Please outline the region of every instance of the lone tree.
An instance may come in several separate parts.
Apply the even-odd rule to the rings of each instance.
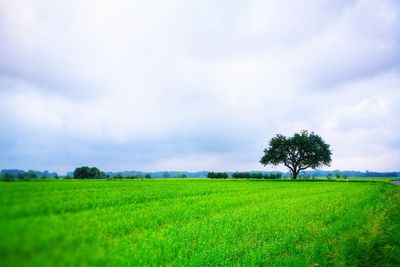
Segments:
[[[290,170],[292,179],[296,179],[301,171],[310,168],[315,169],[325,165],[329,166],[331,162],[331,157],[332,153],[329,147],[320,136],[313,132],[309,133],[306,129],[299,133],[295,133],[293,137],[287,137],[280,134],[277,135],[270,140],[268,148],[264,150],[264,155],[259,162],[264,165],[276,165],[283,164]]]

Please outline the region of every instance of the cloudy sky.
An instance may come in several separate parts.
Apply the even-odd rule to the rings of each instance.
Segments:
[[[159,170],[272,170],[257,163],[269,139],[278,133],[290,135],[303,129],[311,130],[322,136],[331,146],[333,153],[332,169],[390,171],[400,169],[400,2],[396,0],[307,0],[196,1],[180,0],[163,1],[36,0],[0,0],[0,168],[45,169],[63,173],[81,165],[97,166],[107,171],[130,170],[154,171]]]

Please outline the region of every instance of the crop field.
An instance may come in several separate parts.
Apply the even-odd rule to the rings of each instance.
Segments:
[[[400,266],[400,187],[384,182],[301,182],[277,181],[186,179],[148,179],[144,180],[88,180],[0,182],[0,266],[205,266],[222,266],[231,265],[255,266]]]

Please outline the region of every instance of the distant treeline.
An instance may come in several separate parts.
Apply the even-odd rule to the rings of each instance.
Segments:
[[[224,179],[229,178],[229,175],[227,173],[223,172],[210,172],[207,174],[207,178],[216,179]]]
[[[278,179],[282,178],[282,174],[280,173],[269,173],[249,172],[238,172],[232,173],[230,176],[228,173],[224,172],[209,172],[207,176],[207,178],[216,179],[226,179],[230,177],[236,179]]]
[[[37,171],[31,170],[27,171],[15,169],[4,169],[0,171],[0,180],[24,180],[60,178],[65,179],[73,178],[80,179],[100,178],[107,179],[126,179],[149,178],[232,178],[237,178],[244,179],[248,178],[255,179],[278,179],[282,177],[289,177],[289,173],[279,172],[256,171],[244,172],[212,172],[202,171],[196,172],[174,171],[146,172],[134,171],[112,172],[104,172],[95,167],[84,167],[76,168],[74,172],[70,172],[64,176],[59,176],[56,172],[42,171]],[[345,178],[350,177],[400,177],[400,172],[377,172],[367,171],[363,172],[359,171],[344,171],[336,170],[330,171],[315,170],[311,171],[304,171],[298,176],[303,178],[330,177],[336,177],[340,176]]]
[[[55,178],[59,178],[58,174],[54,172],[42,171],[44,172],[38,171],[34,171],[32,170],[26,171],[14,169],[4,169],[0,171],[0,179],[3,180],[9,181],[14,180],[21,180],[40,179]]]
[[[212,172],[202,171],[196,172],[174,171],[146,172],[134,171],[125,171],[121,172],[106,172],[105,174],[109,177],[119,177],[126,178],[133,177],[144,178],[149,175],[153,178],[207,178],[210,173],[219,173],[217,172]],[[338,170],[328,171],[313,170],[311,171],[304,171],[299,175],[302,177],[327,177],[329,174],[335,177],[337,173],[344,177],[400,177],[400,172],[372,172],[368,171],[364,172],[358,171],[342,171]],[[278,173],[282,177],[288,177],[291,175],[285,172],[271,171],[250,171],[246,172],[224,172],[230,177],[235,178],[234,176],[238,174],[241,176],[245,173],[247,179],[249,173],[251,176],[258,175],[253,179],[258,179],[260,176],[260,174],[267,179],[274,179],[274,175],[276,176]],[[238,178],[243,178],[241,177],[235,177]]]
[[[373,172],[367,171],[363,172],[359,171],[351,171],[343,170],[345,171],[338,170],[328,171],[316,170],[314,171],[304,171],[300,174],[305,177],[326,177],[330,175],[335,176],[338,174],[344,177],[383,177],[381,178],[388,177],[400,177],[400,172]]]
[[[232,174],[232,178],[236,178],[247,179],[245,178],[252,179],[278,179],[282,178],[282,174],[280,173],[269,173],[243,172],[236,172]]]
[[[124,171],[120,172],[105,172],[106,177],[111,178],[148,178],[149,176],[152,178],[203,178],[207,177],[208,172],[204,171],[196,172],[172,171],[164,171],[152,172],[130,171]],[[73,177],[73,172],[68,172],[67,176]]]

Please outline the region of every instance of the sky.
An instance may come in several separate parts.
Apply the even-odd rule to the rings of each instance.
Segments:
[[[387,171],[400,171],[400,2],[396,0],[294,0],[204,1],[172,0],[168,1],[140,0],[127,1],[79,0],[0,0],[0,169],[13,168],[57,171],[62,174],[82,165],[95,166],[107,171],[138,170],[146,171],[175,170],[245,171],[250,170],[286,170],[282,167],[262,166],[259,161],[270,139],[277,134],[291,135],[304,129],[317,133],[332,147],[332,165],[324,169]]]

